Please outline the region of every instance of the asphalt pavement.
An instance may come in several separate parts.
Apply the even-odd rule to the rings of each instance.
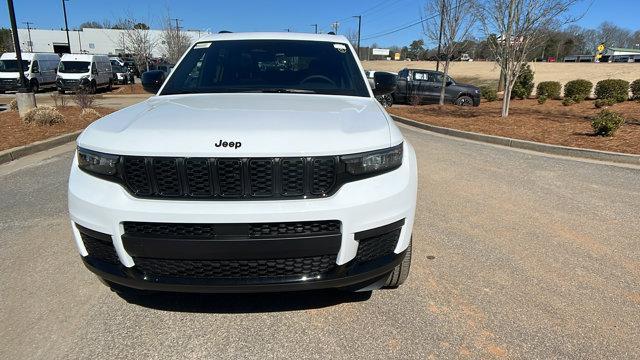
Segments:
[[[403,359],[447,358],[640,359],[640,169],[547,156],[442,136],[403,127],[403,132],[416,149],[419,162],[419,198],[414,234],[414,258],[408,282],[398,289],[356,294],[327,291],[322,292],[244,295],[164,295],[122,298],[109,290],[83,267],[72,241],[66,202],[66,184],[73,148],[71,144],[0,166],[0,359],[240,358]]]

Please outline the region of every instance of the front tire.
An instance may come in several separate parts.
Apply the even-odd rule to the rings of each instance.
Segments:
[[[408,277],[410,269],[411,262],[412,244],[412,239],[410,239],[409,245],[405,251],[405,256],[401,263],[396,266],[387,279],[385,285],[386,288],[396,288],[405,282]]]
[[[31,86],[33,93],[38,93],[39,89],[39,85],[38,81],[34,79],[31,83]]]
[[[460,106],[472,106],[473,104],[473,100],[470,96],[462,95],[464,96],[461,96],[455,101],[455,105]]]

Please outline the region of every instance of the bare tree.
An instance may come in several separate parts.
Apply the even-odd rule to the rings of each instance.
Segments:
[[[440,94],[439,104],[444,106],[445,93],[450,61],[469,34],[476,21],[475,12],[472,6],[469,5],[469,1],[461,0],[429,0],[425,7],[426,13],[440,14],[440,16],[431,18],[424,23],[423,29],[426,35],[432,40],[437,42],[441,37],[441,54],[437,54],[438,58],[442,54],[446,56],[443,71],[444,75],[442,76]]]
[[[349,30],[345,35],[345,36],[354,48],[356,48],[358,43],[358,34],[357,30]]]
[[[156,45],[156,40],[153,38],[148,30],[138,25],[139,24],[143,24],[133,17],[128,17],[123,19],[119,19],[118,22],[121,32],[118,38],[115,42],[119,48],[123,49],[125,53],[132,54],[136,63],[140,70],[144,69],[148,71],[148,63],[147,59],[151,56],[152,50]]]
[[[568,10],[581,0],[478,0],[478,12],[485,35],[498,34],[497,41],[491,44],[491,49],[495,56],[496,61],[502,72],[505,83],[501,115],[506,118],[509,114],[510,99],[513,87],[524,65],[530,57],[530,53],[536,49],[544,38],[545,31],[557,24],[566,24],[575,22],[576,18],[568,18]]]
[[[175,64],[189,47],[192,41],[190,37],[186,33],[182,32],[177,24],[173,24],[170,16],[168,13],[162,21],[162,28],[161,41],[166,58],[170,63]]]

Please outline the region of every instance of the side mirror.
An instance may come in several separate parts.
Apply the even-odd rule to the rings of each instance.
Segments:
[[[374,75],[374,85],[373,92],[375,96],[388,94],[394,92],[396,89],[397,76],[393,74],[385,72],[376,72]]]
[[[446,86],[449,86],[453,84],[453,81],[450,80],[446,82]]]
[[[141,80],[143,88],[146,92],[157,93],[160,88],[165,80],[165,76],[163,71],[159,70],[151,70],[144,72],[141,76]]]

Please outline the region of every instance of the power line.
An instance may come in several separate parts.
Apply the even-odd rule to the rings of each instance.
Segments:
[[[435,15],[427,18],[419,19],[415,20],[407,25],[391,30],[372,34],[363,38],[362,40],[367,40],[384,36],[392,34],[409,28],[420,24],[428,20],[430,20],[438,16],[439,15]]]

